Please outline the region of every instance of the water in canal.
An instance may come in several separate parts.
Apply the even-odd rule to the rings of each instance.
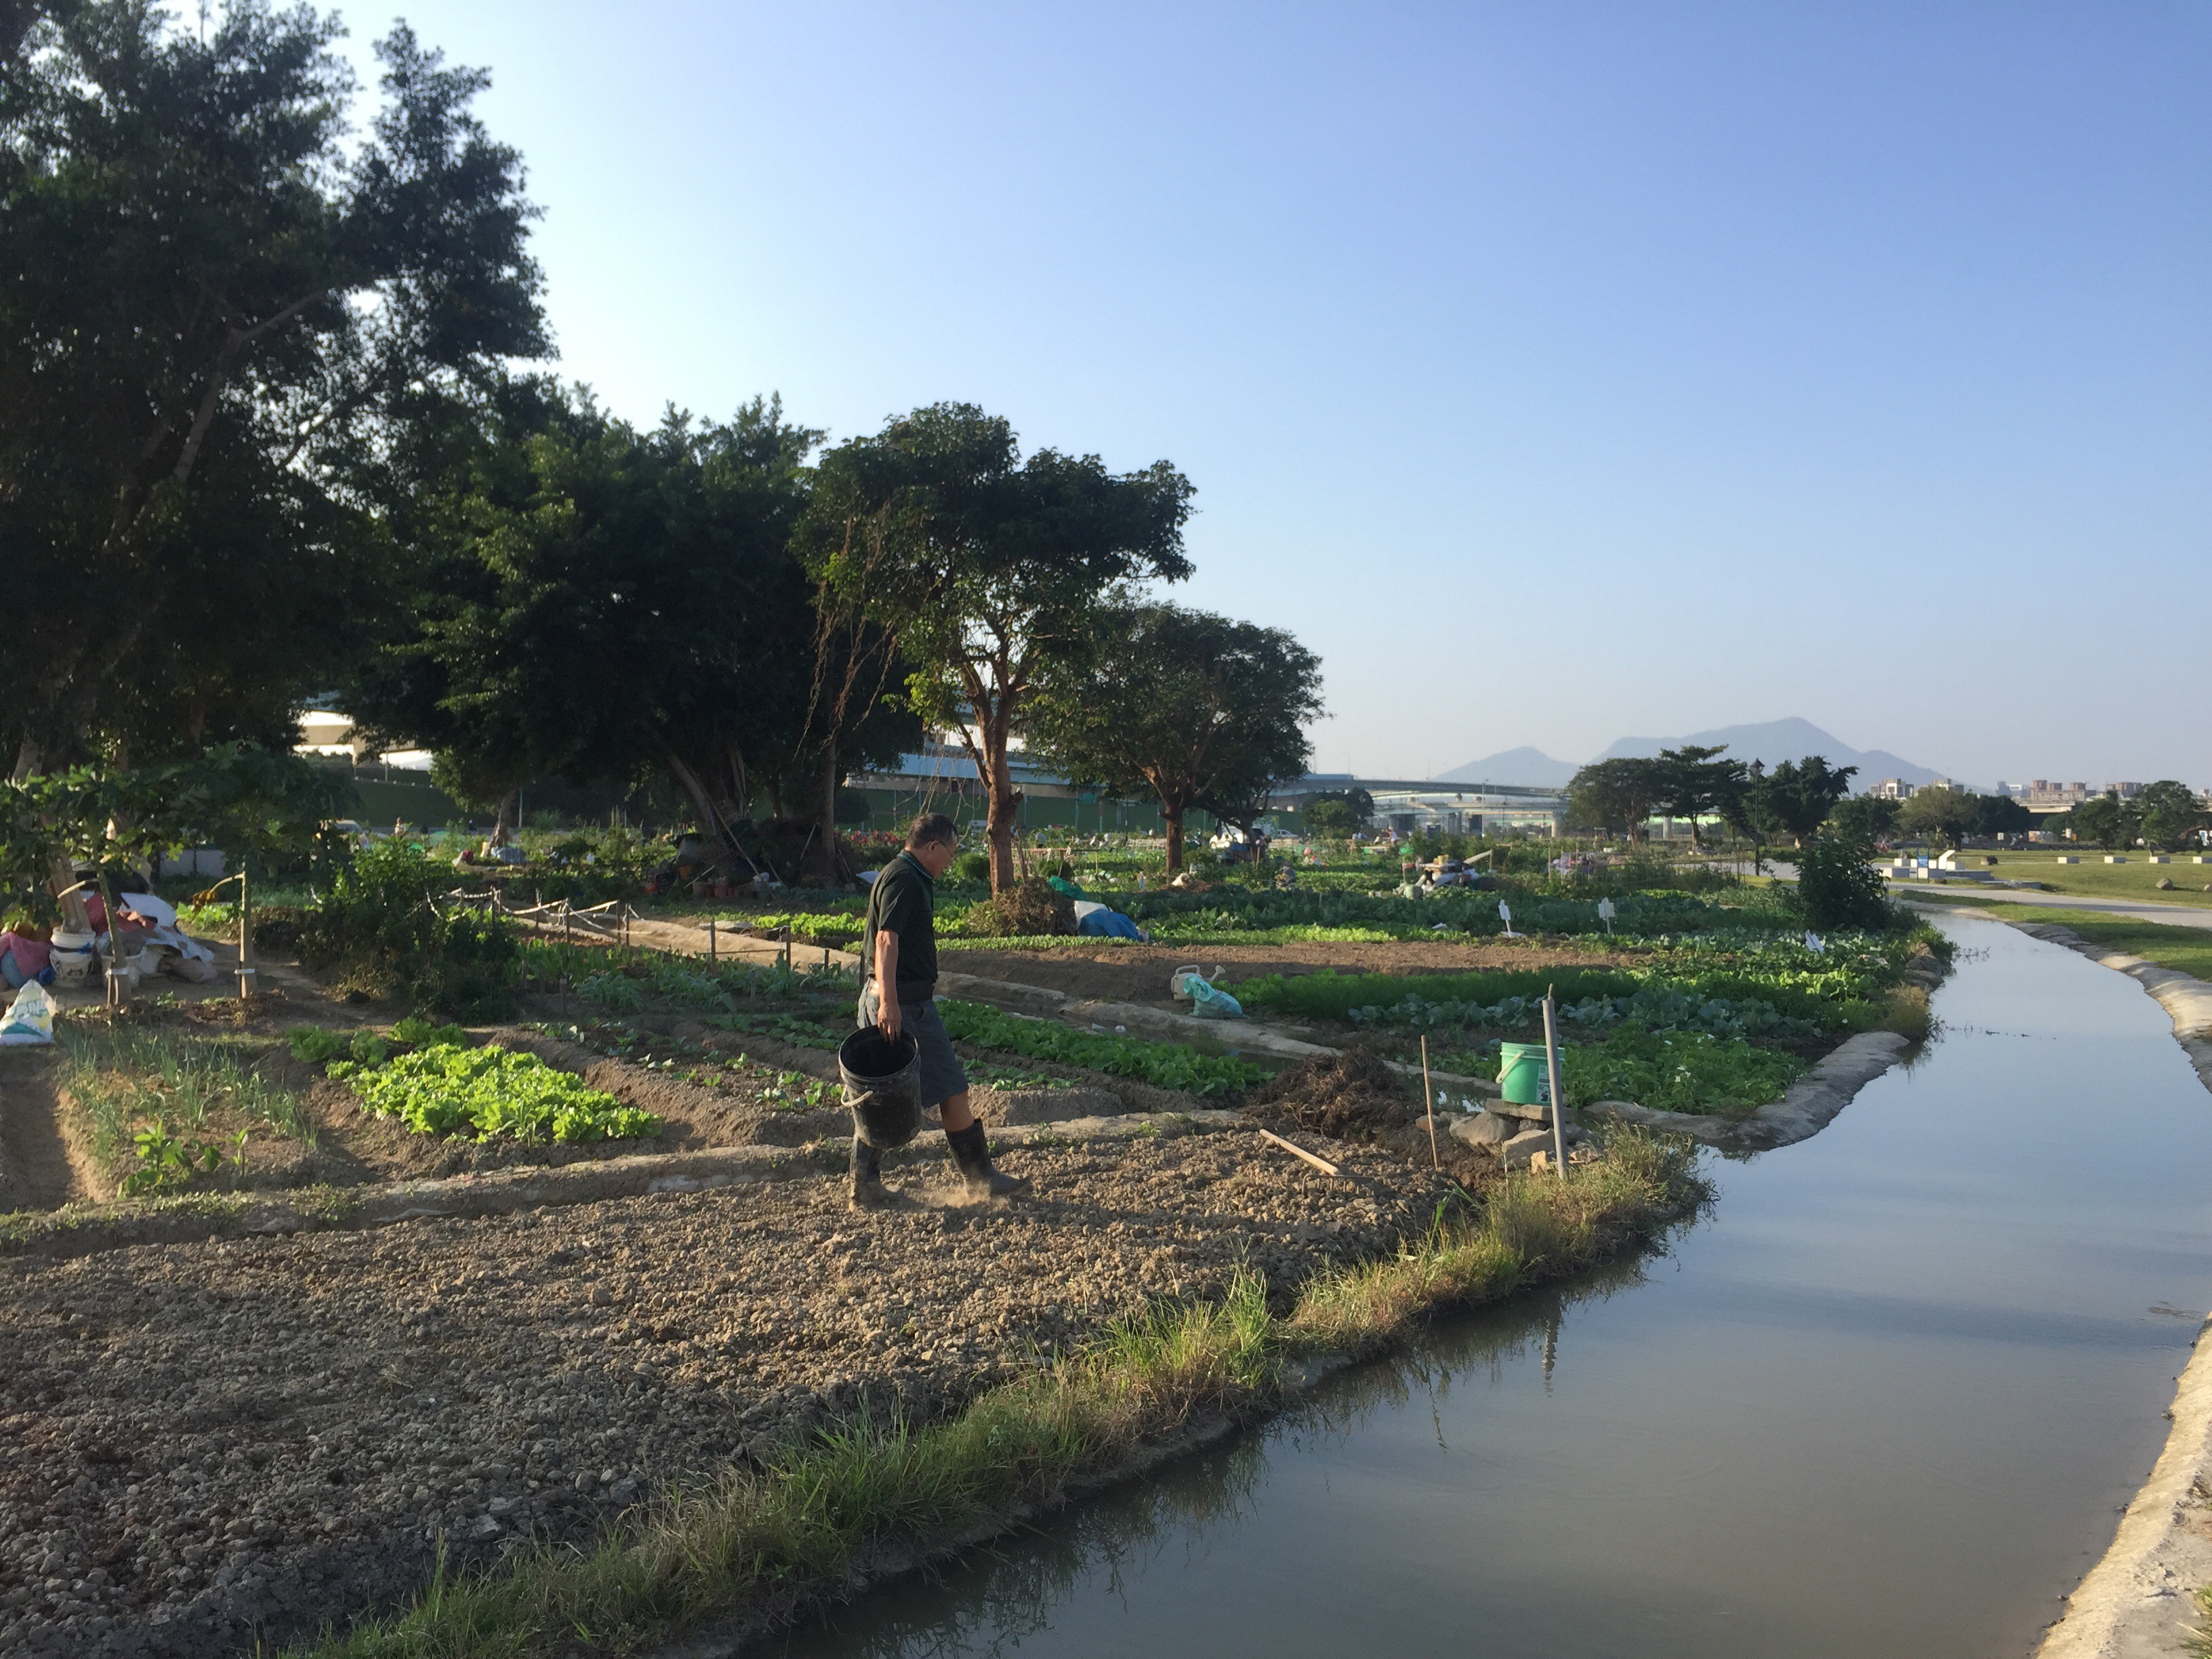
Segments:
[[[1956,921],[1960,968],[1936,999],[1943,1030],[1917,1064],[1877,1080],[1814,1140],[1746,1162],[1717,1164],[1718,1206],[1662,1255],[1553,1296],[1440,1327],[1417,1353],[1339,1377],[1302,1410],[943,1570],[894,1584],[775,1645],[784,1659],[943,1656],[1333,1656],[1387,1652],[1725,1659],[2023,1655],[2096,1556],[2162,1446],[2172,1389],[2212,1291],[2212,1108],[2157,1004],[2127,978],[1991,921]]]

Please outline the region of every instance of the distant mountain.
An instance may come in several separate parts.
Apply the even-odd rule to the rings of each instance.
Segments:
[[[1687,744],[1726,746],[1729,757],[1746,762],[1760,761],[1768,766],[1818,753],[1832,765],[1857,767],[1853,789],[1863,793],[1892,776],[1916,787],[1929,783],[1940,774],[1884,750],[1857,751],[1804,719],[1792,718],[1772,722],[1729,726],[1674,738],[1624,738],[1608,747],[1597,759],[1655,756],[1663,748],[1679,748]]]
[[[1534,747],[1522,746],[1474,761],[1439,775],[1438,781],[1546,788],[1563,787],[1578,769],[1574,763],[1555,760]]]

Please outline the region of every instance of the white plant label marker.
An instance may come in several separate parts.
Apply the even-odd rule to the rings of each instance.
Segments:
[[[1512,928],[1512,917],[1509,904],[1502,899],[1498,904],[1498,914],[1502,921],[1504,925],[1504,936],[1509,938],[1521,937]]]

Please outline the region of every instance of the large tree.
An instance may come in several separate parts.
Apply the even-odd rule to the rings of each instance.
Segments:
[[[1850,781],[1858,770],[1854,767],[1835,768],[1820,755],[1810,755],[1796,762],[1784,761],[1753,780],[1747,793],[1759,821],[1790,835],[1801,843],[1816,833],[1850,791]]]
[[[1644,825],[1663,791],[1656,761],[1640,757],[1619,757],[1583,766],[1571,778],[1566,789],[1566,815],[1571,825],[1626,834],[1632,841],[1641,841]]]
[[[1655,809],[1670,817],[1686,819],[1690,823],[1693,847],[1701,844],[1699,818],[1711,814],[1730,819],[1739,815],[1736,802],[1749,784],[1749,774],[1742,763],[1720,758],[1727,745],[1686,745],[1678,750],[1662,749],[1654,765],[1657,790]]]
[[[1248,828],[1278,786],[1305,774],[1311,758],[1305,727],[1322,715],[1320,659],[1286,632],[1161,603],[1121,603],[1102,607],[1093,617],[1089,649],[1064,652],[1048,664],[1031,697],[1023,724],[1033,750],[1077,780],[1118,796],[1152,793],[1162,805],[1170,873],[1182,869],[1184,818],[1195,807]]]
[[[1949,787],[1930,787],[1917,790],[1903,805],[1898,818],[1898,827],[1904,831],[1920,833],[1942,844],[1956,847],[1975,831],[1981,817],[1981,797],[1971,791]]]
[[[1894,799],[1874,795],[1855,795],[1841,799],[1832,810],[1827,823],[1835,836],[1869,849],[1888,838],[1895,830],[1902,804]]]
[[[1007,759],[1026,697],[1050,657],[1085,640],[1089,616],[1112,586],[1132,579],[1179,580],[1189,573],[1181,539],[1193,489],[1166,461],[1134,473],[1114,474],[1097,458],[1041,449],[1023,459],[1010,424],[972,405],[941,403],[891,421],[881,433],[837,447],[822,459],[802,546],[828,605],[849,607],[878,627],[913,666],[905,688],[911,708],[935,728],[953,732],[977,768],[988,797],[988,831],[994,891],[1013,883],[1012,840],[1019,800]]]
[[[2110,850],[2132,846],[2142,828],[2142,818],[2135,800],[2123,798],[2116,789],[2108,789],[2103,795],[2080,803],[2067,815],[2069,828],[2075,836]],[[1921,798],[1917,794],[1907,805],[1908,809]]]
[[[414,570],[408,623],[355,689],[356,714],[372,732],[433,748],[477,799],[500,800],[528,779],[562,776],[578,782],[665,773],[690,801],[703,834],[726,842],[756,793],[793,798],[820,831],[801,857],[823,879],[837,874],[832,812],[842,756],[879,759],[919,732],[880,693],[893,671],[868,625],[843,626],[820,613],[789,541],[807,496],[805,459],[819,434],[788,423],[774,401],[756,399],[723,425],[672,415],[644,433],[542,380],[504,385],[435,428],[409,469],[422,480],[413,501],[396,506],[392,522]]]
[[[380,45],[385,103],[365,134],[349,129],[352,74],[331,50],[336,19],[238,1],[204,35],[154,0],[93,0],[88,3],[9,6],[0,20],[0,524],[15,606],[0,643],[0,731],[18,777],[117,745],[185,747],[218,735],[262,735],[333,662],[332,645],[357,618],[378,546],[368,503],[398,405],[425,389],[469,381],[503,357],[545,354],[518,155],[490,140],[469,110],[483,75],[446,67],[403,26]]]
[[[2145,786],[2132,799],[2139,816],[2142,836],[2154,845],[2169,851],[2194,842],[2199,831],[2212,823],[2212,815],[2195,793],[2179,781],[2166,778]]]

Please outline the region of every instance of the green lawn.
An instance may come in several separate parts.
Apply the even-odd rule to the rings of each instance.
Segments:
[[[2212,893],[2204,890],[2212,881],[2212,864],[2192,864],[2190,854],[2172,854],[2172,863],[2151,866],[2142,849],[2124,855],[2130,860],[2123,865],[2106,865],[2104,852],[2084,848],[2073,854],[2082,860],[2079,865],[2059,865],[2055,850],[1996,854],[1996,876],[2005,880],[2033,880],[2063,894],[2102,898],[2179,903],[2212,908]],[[2160,878],[2171,878],[2174,890],[2160,892],[2154,885]]]
[[[2050,906],[2007,903],[1998,900],[1946,893],[1943,902],[1968,906],[2008,921],[2048,923],[2066,927],[2097,945],[2142,957],[2212,983],[2212,928],[2154,923]]]

